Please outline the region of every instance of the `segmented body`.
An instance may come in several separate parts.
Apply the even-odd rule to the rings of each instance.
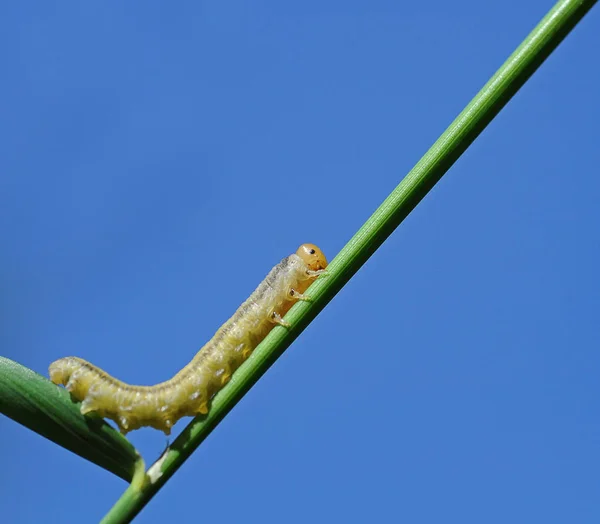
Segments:
[[[230,379],[232,375],[276,324],[288,325],[281,319],[296,301],[306,299],[302,294],[325,268],[327,262],[322,252],[311,244],[303,244],[296,253],[287,257],[272,269],[260,285],[187,365],[171,379],[153,386],[129,385],[112,377],[99,368],[78,357],[66,357],[53,362],[49,368],[50,379],[55,383],[65,385],[75,399],[82,400],[81,413],[97,412],[100,416],[114,420],[123,434],[146,425],[164,431],[168,436],[174,423],[182,417],[208,413],[211,399]]]

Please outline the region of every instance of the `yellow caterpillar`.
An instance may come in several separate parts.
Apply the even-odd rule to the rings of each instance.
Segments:
[[[53,362],[49,368],[50,379],[56,384],[65,385],[75,399],[82,400],[81,413],[97,412],[100,416],[114,420],[123,434],[144,426],[149,426],[170,434],[172,426],[182,417],[208,413],[210,400],[230,379],[232,375],[276,324],[290,326],[282,318],[297,300],[307,300],[303,293],[317,277],[325,271],[328,262],[320,249],[311,244],[303,244],[295,253],[285,258],[273,268],[259,286],[188,364],[171,379],[153,386],[138,386],[125,384],[84,360],[76,357],[66,357]]]

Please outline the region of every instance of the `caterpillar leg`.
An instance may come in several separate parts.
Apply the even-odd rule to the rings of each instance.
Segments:
[[[289,292],[290,297],[293,299],[303,301],[311,302],[312,298],[299,292],[292,288],[291,288]]]
[[[312,278],[315,278],[319,276],[328,276],[329,274],[328,270],[327,269],[313,270],[308,269],[306,272],[307,275]]]
[[[291,324],[283,319],[279,313],[275,312],[273,312],[270,318],[271,321],[287,329],[291,327]]]
[[[129,428],[129,422],[128,418],[122,415],[115,418],[115,421],[121,434],[124,435],[128,434]]]
[[[93,400],[88,397],[86,397],[83,401],[80,407],[80,411],[82,415],[85,415],[92,412],[97,411],[97,407],[94,402]]]
[[[209,409],[208,406],[208,402],[203,402],[197,409],[197,413],[200,414],[204,415],[208,414]]]

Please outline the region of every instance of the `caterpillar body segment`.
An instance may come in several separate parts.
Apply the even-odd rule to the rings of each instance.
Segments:
[[[201,349],[189,363],[171,379],[153,386],[129,385],[114,378],[99,368],[78,357],[66,357],[53,362],[49,368],[49,376],[53,383],[65,385],[75,399],[82,401],[80,410],[83,414],[94,412],[115,422],[123,434],[141,427],[149,426],[169,434],[173,425],[182,417],[208,413],[211,400],[276,324],[289,325],[282,319],[297,300],[306,300],[304,293],[315,279],[326,270],[327,261],[320,249],[311,244],[303,244],[295,253],[285,258],[271,270],[263,281],[234,314]]]

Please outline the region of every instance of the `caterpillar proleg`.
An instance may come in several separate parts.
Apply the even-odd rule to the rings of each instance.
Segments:
[[[282,318],[297,300],[307,300],[303,294],[317,277],[325,271],[328,262],[320,249],[311,244],[303,244],[295,253],[285,258],[271,270],[263,281],[235,313],[198,352],[190,363],[169,380],[153,386],[129,385],[114,378],[99,368],[78,357],[66,357],[53,362],[49,368],[49,376],[53,383],[65,385],[75,399],[82,401],[80,410],[82,414],[93,412],[115,421],[122,434],[148,425],[169,434],[172,426],[182,417],[208,413],[211,399],[229,381],[232,375],[276,324],[290,326]]]

